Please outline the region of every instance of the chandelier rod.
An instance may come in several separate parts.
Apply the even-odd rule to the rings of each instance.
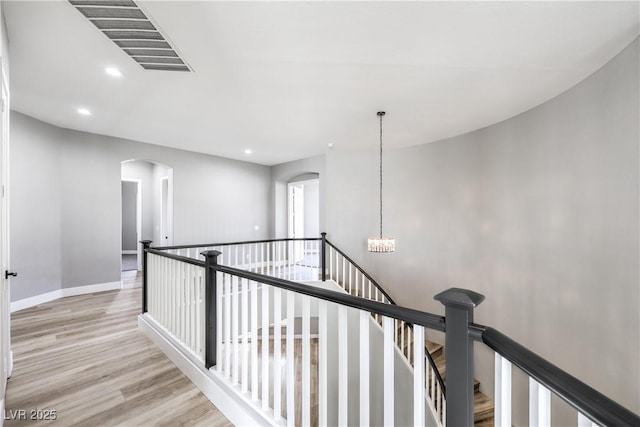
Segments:
[[[385,112],[381,111],[376,114],[380,117],[380,135],[379,166],[379,180],[380,186],[379,190],[380,198],[379,196],[380,205],[379,209],[380,213],[380,239],[383,235],[383,162],[383,127],[382,123]]]

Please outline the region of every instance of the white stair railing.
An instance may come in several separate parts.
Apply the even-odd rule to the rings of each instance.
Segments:
[[[473,310],[485,297],[467,290],[452,288],[434,297],[445,305],[447,318],[358,297],[326,289],[322,283],[311,286],[222,265],[216,262],[220,252],[208,252],[206,262],[145,247],[143,291],[143,315],[206,366],[212,366],[210,371],[277,425],[446,425],[448,420],[455,425],[473,424],[473,404],[467,398],[455,399],[473,392],[473,341],[480,341],[495,351],[495,425],[512,425],[512,366],[518,367],[529,376],[529,424],[533,426],[552,426],[551,394],[558,396],[576,409],[576,424],[580,426],[621,425],[640,426],[640,417],[614,402],[494,329],[473,323]],[[443,389],[431,370],[422,345],[406,346],[408,342],[424,343],[425,327],[446,333],[447,347],[459,350],[447,352],[449,402],[445,402]],[[276,262],[281,259],[274,244]],[[341,265],[340,271],[349,271]]]

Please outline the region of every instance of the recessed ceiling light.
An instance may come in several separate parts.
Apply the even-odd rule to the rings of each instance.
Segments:
[[[91,115],[91,113],[88,109],[84,108],[78,108],[77,111],[79,114],[87,116]]]
[[[122,74],[119,69],[118,69],[114,67],[106,67],[105,70],[105,72],[111,76],[117,77],[121,77],[122,75]]]
[[[334,144],[332,143],[328,143],[328,148],[330,148],[330,149],[334,147]]]
[[[244,153],[248,155],[251,154],[252,154],[252,150],[250,149],[246,149],[245,148]]]

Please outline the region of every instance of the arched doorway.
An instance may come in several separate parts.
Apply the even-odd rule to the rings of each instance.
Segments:
[[[140,240],[153,240],[153,246],[165,246],[173,244],[173,168],[167,165],[149,160],[138,160],[134,159],[121,162],[122,210],[121,226],[122,236],[122,271],[141,271],[142,255],[142,247],[139,243]]]
[[[294,177],[287,184],[288,192],[288,237],[293,238],[308,238],[319,237],[320,233],[319,224],[320,203],[319,190],[319,174],[315,173],[308,173]]]

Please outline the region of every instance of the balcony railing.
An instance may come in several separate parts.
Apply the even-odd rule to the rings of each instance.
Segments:
[[[376,282],[348,257],[328,242],[324,236],[318,239],[241,242],[193,247],[151,248],[148,241],[144,242],[143,315],[168,334],[210,371],[236,390],[238,396],[261,410],[265,417],[280,425],[473,425],[473,345],[475,341],[484,343],[495,352],[495,425],[511,425],[511,366],[521,369],[530,378],[529,423],[533,426],[551,426],[551,394],[556,394],[576,410],[576,425],[640,426],[638,416],[494,329],[473,323],[473,311],[485,297],[471,291],[454,288],[435,296],[445,307],[445,317],[397,306]],[[423,343],[428,329],[445,333],[447,376],[446,391],[431,366],[424,345],[403,346],[401,341],[408,338],[397,325],[408,325],[413,343]],[[201,249],[205,259],[196,259],[196,251]]]

